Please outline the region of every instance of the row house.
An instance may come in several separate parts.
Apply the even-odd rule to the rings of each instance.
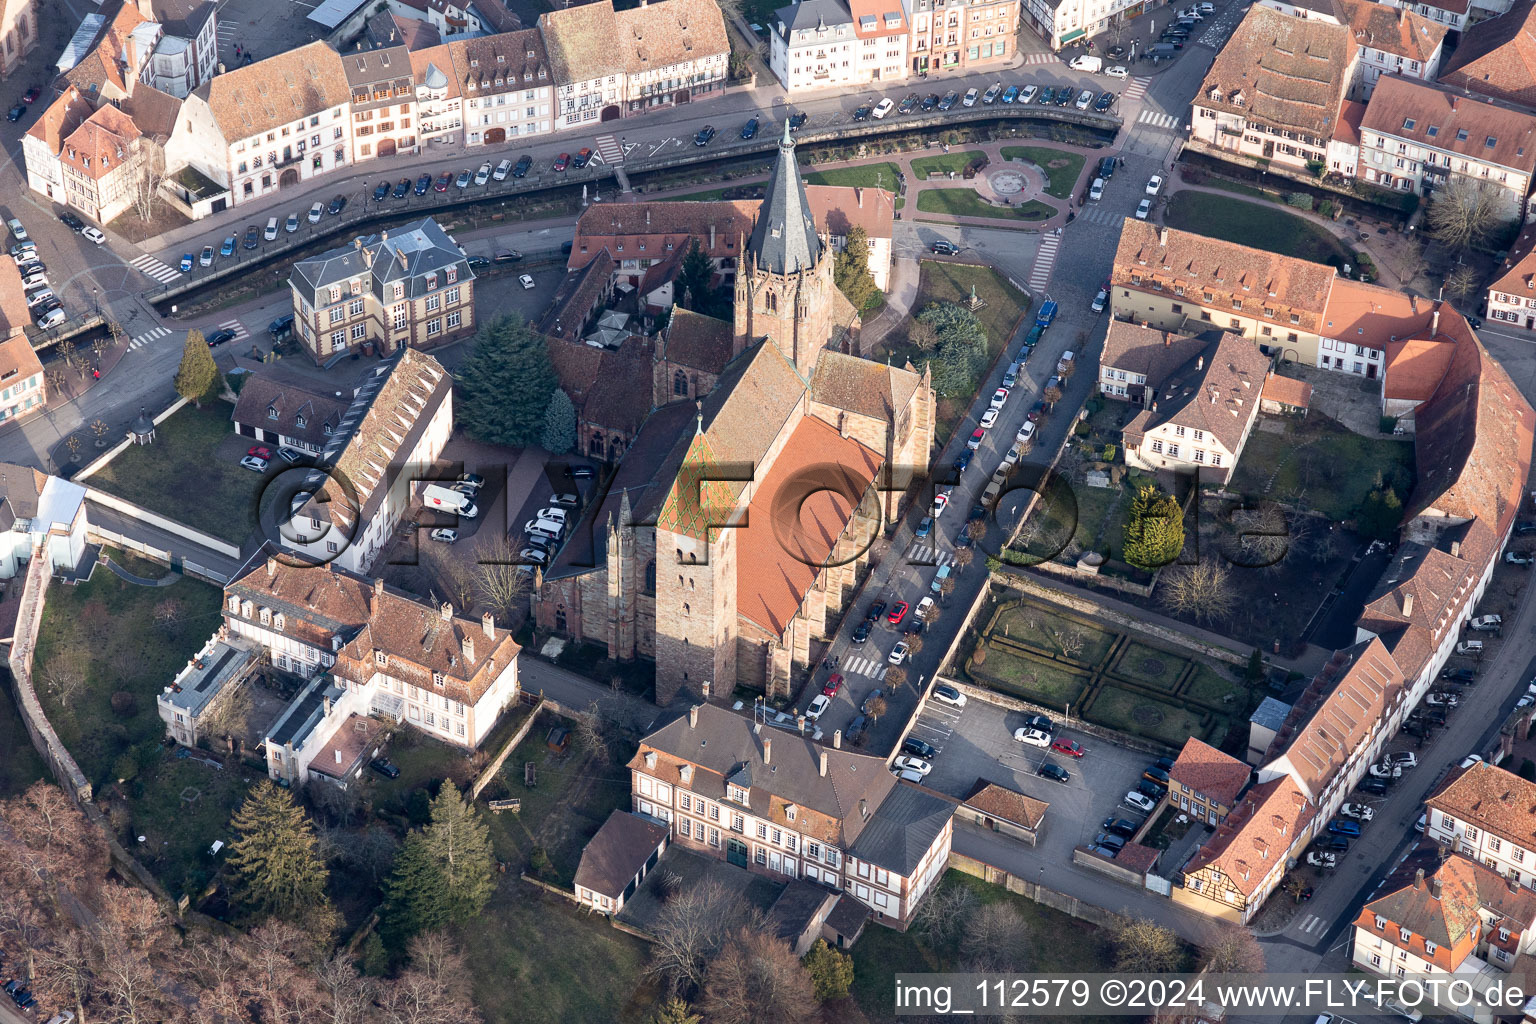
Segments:
[[[1466,856],[1454,852],[1441,862],[1436,850],[1420,847],[1383,885],[1387,892],[1363,906],[1353,924],[1352,963],[1363,971],[1383,977],[1463,981],[1477,991],[1506,980],[1520,958],[1536,951],[1536,894]],[[1483,1024],[1492,1024],[1496,1009],[1474,999],[1465,1005],[1441,1007]]]
[[[360,385],[343,421],[343,428],[333,434],[321,458],[330,469],[310,474],[293,500],[293,513],[282,532],[284,547],[315,564],[336,563],[338,567],[360,574],[367,573],[412,506],[414,491],[439,457],[453,430],[452,381],[440,363],[425,354],[407,347],[395,360],[378,365]]]
[[[1380,81],[1362,120],[1358,178],[1381,187],[1423,195],[1459,181],[1494,189],[1503,218],[1523,219],[1530,214],[1528,199],[1536,166],[1536,116],[1398,76],[1390,76]]]
[[[1486,299],[1487,318],[1526,330],[1536,330],[1536,227],[1528,227],[1523,230],[1507,255],[1497,277],[1488,285]]]
[[[38,21],[38,0],[5,0],[0,6],[0,78],[8,77],[37,44],[39,38]]]
[[[1376,84],[1383,76],[1396,75],[1422,81],[1433,81],[1440,67],[1447,27],[1410,10],[1403,10],[1370,0],[1340,0],[1340,7],[1348,16],[1348,25],[1357,49],[1357,73],[1360,77],[1361,95],[1371,97]]]
[[[1155,9],[1157,5],[1146,0],[1042,0],[1025,0],[1021,5],[1022,21],[1053,50],[1082,42],[1086,37],[1100,34],[1133,18]]]
[[[1329,140],[1333,137],[1340,107],[1355,78],[1359,55],[1350,27],[1328,20],[1295,18],[1260,4],[1251,7],[1213,62],[1192,104],[1191,139],[1219,156],[1234,155],[1249,161],[1264,160],[1299,172],[1327,165]]]
[[[520,31],[451,42],[446,46],[452,55],[456,86],[461,98],[466,139],[471,144],[496,145],[514,139],[552,131],[555,83],[541,33],[534,28]]]
[[[387,355],[403,348],[432,347],[474,331],[474,275],[458,245],[430,217],[389,232],[355,238],[352,244],[294,264],[291,282],[296,333],[315,362],[324,365],[346,352],[372,347]]]
[[[1493,871],[1497,876],[1536,891],[1536,784],[1486,762],[1478,761],[1466,767],[1454,769],[1426,798],[1425,838]]]
[[[403,45],[347,54],[342,61],[350,96],[351,136],[354,162],[373,157],[384,157],[417,151],[417,130],[415,104],[415,83],[409,51]]]
[[[1237,805],[1238,797],[1250,782],[1251,770],[1249,765],[1191,736],[1186,742],[1168,773],[1170,781],[1168,798],[1170,805],[1192,816],[1194,820],[1213,826],[1220,824]]]
[[[1020,18],[1020,0],[904,0],[904,8],[911,30],[908,54],[912,73],[983,69],[999,65],[1012,55],[1012,43]]]
[[[1212,836],[1183,867],[1184,883],[1170,890],[1173,901],[1212,917],[1246,924],[1281,883],[1290,862],[1306,844],[1317,811],[1291,778],[1286,775],[1253,786]]]
[[[750,719],[710,703],[691,707],[687,715],[645,737],[630,764],[633,812],[670,828],[673,843],[696,854],[720,860],[779,881],[803,879],[852,896],[884,924],[905,931],[919,902],[946,869],[957,803],[926,789],[895,780],[881,758],[842,748],[840,732],[829,747],[798,733],[762,727]]]
[[[64,140],[74,134],[94,112],[93,104],[79,89],[71,85],[64,88],[61,94],[48,105],[22,138],[22,152],[28,186],[32,191],[60,203],[67,202],[68,191],[63,160]]]
[[[66,203],[100,223],[108,223],[132,206],[141,189],[149,187],[145,164],[150,157],[151,146],[143,141],[133,120],[112,104],[104,104],[64,140],[60,157],[64,179]]]
[[[41,361],[24,331],[32,322],[19,270],[13,259],[0,257],[0,424],[9,424],[41,413],[46,407],[46,381]]]
[[[1467,17],[1470,5],[1469,0],[1388,0],[1382,0],[1385,5],[1411,11],[1430,21],[1443,26],[1449,31],[1460,32],[1467,23]],[[1461,45],[1465,45],[1465,35],[1463,38]]]
[[[625,88],[627,80],[625,57],[611,0],[600,1],[543,13],[538,22],[555,80],[554,130],[559,131],[622,118],[626,101]]]
[[[853,28],[857,41],[855,48],[856,81],[874,83],[904,81],[908,75],[908,57],[909,27],[900,0],[849,0]]]
[[[228,191],[230,204],[239,205],[350,165],[351,139],[350,95],[341,56],[323,42],[315,42],[220,74],[187,97],[176,128],[165,149],[168,169],[191,167]]]
[[[411,51],[410,56],[415,87],[417,129],[420,146],[429,149],[450,146],[458,141],[464,129],[462,84],[451,48],[447,43]]]
[[[842,0],[802,0],[775,12],[775,25],[770,37],[770,66],[787,91],[833,88],[856,84],[858,39],[854,30],[852,14]]]
[[[182,99],[213,77],[217,68],[217,4],[212,0],[137,0],[137,9],[143,18],[160,26],[161,34],[141,74],[142,81],[165,93]]]
[[[728,80],[730,47],[720,10],[713,0],[664,0],[652,3],[641,2],[637,7],[615,12],[616,31],[622,51],[625,76],[626,114],[685,103],[725,90]]]

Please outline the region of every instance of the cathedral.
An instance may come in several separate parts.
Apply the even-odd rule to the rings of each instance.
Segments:
[[[866,360],[856,354],[859,315],[834,284],[832,241],[816,229],[786,127],[766,196],[742,242],[735,267],[732,323],[688,313],[657,338],[653,357],[655,402],[600,499],[593,503],[552,564],[538,575],[532,602],[538,628],[601,646],[614,661],[654,660],[658,704],[747,690],[787,698],[797,673],[818,661],[864,575],[870,543],[895,519],[915,481],[926,477],[934,431],[935,399],[928,372]],[[702,367],[713,350],[725,364]]]

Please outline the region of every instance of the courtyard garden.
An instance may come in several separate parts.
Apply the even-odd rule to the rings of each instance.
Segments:
[[[264,479],[239,465],[249,441],[233,434],[231,404],[222,401],[206,402],[201,409],[189,403],[157,426],[154,444],[128,447],[88,479],[88,484],[231,543],[240,544],[256,525],[255,507]]]
[[[1261,695],[1239,679],[1240,667],[1215,662],[1043,602],[1010,594],[994,608],[963,667],[966,675],[975,683],[1131,735],[1148,738],[1176,748],[1190,735],[1221,747],[1234,725],[1241,725]]]
[[[1056,213],[1055,208],[1034,200],[1012,205],[995,205],[984,201],[974,188],[929,188],[918,193],[917,207],[920,212],[942,214],[949,216],[999,218],[1032,221],[1047,220]]]
[[[1184,189],[1170,196],[1164,211],[1164,221],[1170,227],[1256,247],[1270,252],[1333,265],[1354,262],[1354,253],[1326,229],[1270,203],[1257,203],[1233,196]]]
[[[1373,488],[1390,485],[1398,499],[1406,503],[1416,477],[1413,442],[1389,436],[1368,438],[1315,410],[1303,418],[1266,417],[1251,434],[1228,489],[1255,498],[1269,498],[1289,503],[1297,501],[1337,523],[1354,518]]]
[[[826,168],[813,166],[801,175],[806,185],[817,185],[850,187],[883,188],[893,193],[897,191],[899,172],[896,164],[887,161],[846,167]]]
[[[961,175],[967,167],[979,160],[985,159],[985,155],[980,151],[966,150],[913,158],[909,163],[915,177],[920,180],[947,175]]]

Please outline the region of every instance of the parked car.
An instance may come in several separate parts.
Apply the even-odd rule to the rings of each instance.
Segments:
[[[1143,778],[1165,788],[1169,786],[1169,776],[1166,770],[1154,766],[1146,769],[1144,772]]]
[[[392,779],[398,779],[401,773],[399,768],[391,763],[387,758],[379,757],[370,761],[370,768],[374,771],[387,778]]]
[[[1333,819],[1327,826],[1327,830],[1330,834],[1351,837],[1359,837],[1361,833],[1361,827],[1358,821],[1346,819]]]
[[[268,466],[268,461],[252,456],[244,456],[240,461],[240,466],[259,473],[265,472]]]
[[[1019,742],[1043,748],[1049,747],[1052,742],[1052,736],[1048,733],[1036,729],[1026,728],[1018,728],[1014,734],[1014,739]]]
[[[1453,708],[1459,706],[1459,700],[1454,694],[1439,692],[1429,694],[1425,700],[1426,704],[1433,707],[1449,707]]]
[[[1044,761],[1037,770],[1037,776],[1051,779],[1064,784],[1069,782],[1071,777],[1069,771],[1050,761]]]
[[[832,699],[824,694],[817,694],[806,709],[805,716],[809,721],[816,721],[823,715],[830,706]]]
[[[1483,632],[1498,632],[1502,626],[1502,617],[1498,615],[1485,615],[1475,617],[1468,622],[1468,628],[1474,631]]]
[[[236,335],[234,331],[229,329],[221,329],[206,336],[207,345],[211,348],[216,347],[234,339]]]
[[[1034,85],[1026,85],[1020,93],[1018,103],[1026,105],[1034,101],[1039,92],[1039,88]]]
[[[1322,868],[1335,868],[1337,865],[1337,858],[1335,854],[1327,852],[1317,851],[1313,851],[1306,854],[1306,863],[1312,866]]]
[[[936,756],[938,752],[936,748],[924,741],[913,737],[909,737],[902,742],[902,752],[931,762]]]
[[[895,625],[900,623],[906,615],[910,607],[908,602],[904,601],[898,601],[892,607],[887,616],[887,620],[890,624]]]
[[[954,687],[946,684],[942,684],[934,687],[932,694],[933,699],[952,706],[961,708],[965,707],[967,700],[966,696]],[[920,601],[919,609],[921,613],[923,605]],[[923,601],[929,601],[926,597]]]
[[[708,145],[716,135],[716,131],[712,126],[706,125],[694,135],[694,144],[698,147],[703,147]]]
[[[1368,778],[1361,781],[1357,787],[1357,791],[1375,795],[1385,795],[1388,791],[1388,782],[1383,779]]]
[[[466,188],[470,185],[473,176],[471,170],[465,169],[458,174],[455,180],[455,187],[462,190]]]
[[[1151,813],[1156,807],[1155,801],[1143,794],[1134,790],[1127,793],[1123,799],[1126,804],[1144,813]]]
[[[931,771],[932,765],[927,761],[911,755],[897,755],[892,762],[892,770],[901,771],[909,770],[917,772],[921,776],[927,776]]]
[[[1058,738],[1050,745],[1053,751],[1076,758],[1082,758],[1085,752],[1081,745],[1075,741],[1064,738]]]
[[[206,245],[201,252],[199,259],[200,266],[209,267],[214,261],[215,251],[212,245]]]
[[[865,643],[868,639],[872,628],[872,624],[869,620],[865,620],[857,626],[851,636],[851,642],[857,645]]]
[[[243,240],[243,248],[250,250],[257,248],[260,241],[260,229],[255,225],[248,225]]]
[[[979,449],[985,437],[986,430],[982,428],[977,428],[966,442],[966,446],[973,451]]]
[[[327,212],[332,215],[339,215],[346,206],[348,201],[346,196],[339,194],[332,199],[327,208]]]
[[[524,153],[518,160],[512,169],[512,178],[517,179],[525,177],[532,166],[532,157]]]
[[[392,186],[390,182],[387,181],[379,183],[373,191],[372,197],[374,201],[381,201],[390,195]]]
[[[1374,809],[1367,805],[1360,803],[1344,803],[1340,809],[1340,814],[1363,821],[1371,821],[1374,817]]]
[[[1003,85],[999,82],[988,88],[981,98],[982,105],[990,105],[994,104],[1002,93]]]
[[[788,122],[788,127],[791,132],[797,131],[805,124],[808,119],[808,114],[801,112],[796,112],[789,117]]]
[[[424,173],[417,178],[413,188],[413,193],[418,196],[423,195],[432,188],[433,182],[433,176],[429,173]]]
[[[889,664],[898,666],[904,663],[909,653],[910,647],[904,640],[896,644],[891,651],[887,659]]]
[[[959,94],[955,91],[951,90],[945,94],[939,102],[937,106],[940,111],[945,112],[950,111],[959,99]]]
[[[518,280],[521,286],[526,290],[532,290],[535,286],[535,279],[530,275],[524,274],[519,276]]]
[[[958,255],[960,251],[959,247],[947,240],[940,239],[933,242],[930,246],[930,250],[933,254],[940,255]]]
[[[1387,760],[1391,763],[1406,769],[1416,768],[1418,765],[1416,754],[1410,751],[1401,751],[1392,753],[1388,756]]]
[[[220,248],[220,257],[232,257],[234,254],[238,245],[238,238],[234,235],[230,235],[225,238]]]
[[[1318,849],[1323,851],[1346,852],[1350,849],[1350,839],[1344,836],[1333,834],[1319,836],[1314,845]]]
[[[318,223],[323,217],[325,207],[321,202],[317,201],[312,204],[307,217],[309,223],[314,224]]]
[[[1112,815],[1102,822],[1103,830],[1112,834],[1128,838],[1132,837],[1138,829],[1138,825],[1130,820],[1122,818],[1117,818]]]
[[[1373,778],[1386,780],[1390,779],[1394,780],[1401,777],[1403,770],[1399,767],[1390,765],[1372,764],[1368,770],[1368,774]]]

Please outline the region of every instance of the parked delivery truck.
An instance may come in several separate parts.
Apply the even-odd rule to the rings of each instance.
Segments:
[[[427,484],[423,492],[423,503],[426,507],[454,513],[465,518],[473,518],[477,516],[478,510],[470,496],[464,492],[439,484]]]

